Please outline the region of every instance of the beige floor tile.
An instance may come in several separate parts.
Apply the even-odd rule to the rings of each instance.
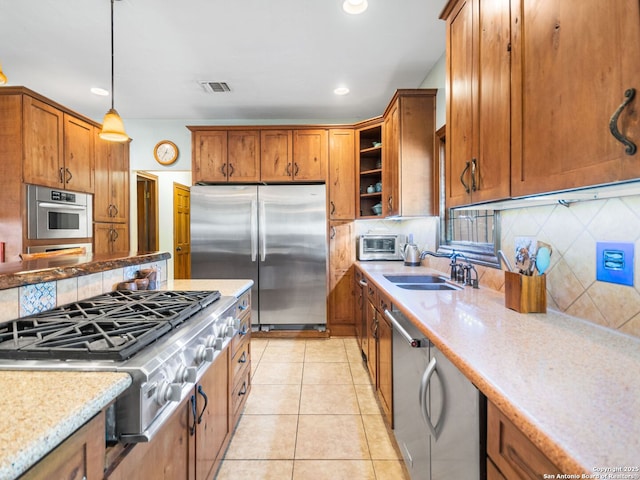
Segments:
[[[302,381],[303,363],[295,363],[289,362],[285,363],[267,362],[261,361],[256,370],[251,382],[255,384],[300,384]]]
[[[368,460],[370,457],[361,417],[360,415],[299,415],[295,459],[334,459],[357,460]]]
[[[294,454],[296,439],[296,431],[298,419],[298,415],[242,415],[225,455],[225,459],[238,460],[290,459],[294,459]]]
[[[259,362],[264,351],[268,343],[267,339],[259,339],[261,338],[256,339],[252,337],[251,340],[251,355],[253,361]]]
[[[305,343],[291,344],[280,343],[274,344],[270,342],[266,347],[261,358],[261,363],[268,362],[303,362],[305,358]]]
[[[367,414],[380,415],[381,411],[378,402],[377,402],[374,389],[372,385],[362,385],[358,384],[354,386],[361,414]]]
[[[373,464],[375,472],[375,478],[378,480],[411,480],[402,460],[373,460]]]
[[[362,415],[362,418],[372,459],[379,460],[388,460],[401,459],[401,456],[395,447],[395,444],[391,437],[392,433],[388,430],[384,421],[382,415]]]
[[[368,460],[294,460],[293,480],[376,480],[372,462]]]
[[[303,377],[302,384],[353,384],[350,367],[348,362],[327,363],[322,362],[318,363],[310,362],[304,362]]]
[[[371,378],[368,371],[367,367],[363,361],[354,363],[350,362],[350,367],[354,384],[358,384],[371,385]]]
[[[353,385],[302,385],[302,391],[300,405],[300,414],[360,414],[356,393]]]
[[[347,352],[348,361],[354,363],[362,362],[362,352],[361,348],[356,339],[350,339],[344,339],[346,354]]]
[[[222,462],[215,480],[283,480],[292,478],[293,464],[293,460],[226,460]]]
[[[318,340],[307,340],[306,345],[306,350],[304,360],[306,362],[348,362],[343,339],[320,339]]]
[[[299,410],[301,386],[299,384],[289,385],[266,385],[253,383],[250,395],[247,399],[244,411],[244,415],[281,414],[290,414],[297,415]]]

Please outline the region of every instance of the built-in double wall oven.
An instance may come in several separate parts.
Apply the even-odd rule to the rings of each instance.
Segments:
[[[50,240],[54,243],[63,243],[67,241],[73,242],[73,239],[86,239],[92,237],[92,195],[88,194],[32,185],[27,185],[27,207],[28,239],[33,240]]]

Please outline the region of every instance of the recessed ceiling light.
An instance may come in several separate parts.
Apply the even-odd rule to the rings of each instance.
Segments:
[[[362,13],[367,9],[368,5],[367,0],[345,0],[343,4],[343,10],[350,14],[358,14]]]
[[[109,95],[109,91],[99,87],[92,87],[90,90],[93,94],[101,96],[107,96]]]
[[[345,95],[349,93],[349,88],[345,87],[339,87],[333,90],[336,95]]]

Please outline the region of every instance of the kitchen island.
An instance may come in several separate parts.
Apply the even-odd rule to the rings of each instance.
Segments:
[[[400,262],[358,262],[357,266],[377,288],[390,298],[394,307],[407,316],[504,415],[550,460],[565,474],[593,475],[608,469],[631,469],[617,471],[632,476],[623,478],[639,478],[640,442],[640,340],[551,310],[543,314],[521,314],[504,307],[504,294],[487,289],[466,287],[456,291],[419,291],[402,289],[384,277],[388,274],[410,274],[440,273],[423,267],[406,267]]]

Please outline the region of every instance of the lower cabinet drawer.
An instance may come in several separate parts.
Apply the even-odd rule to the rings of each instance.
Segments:
[[[546,475],[561,474],[560,470],[492,403],[488,401],[487,408],[487,453],[502,475],[498,477],[487,477],[509,480],[539,480]]]
[[[240,343],[231,361],[230,369],[230,373],[231,383],[235,384],[237,379],[241,374],[242,369],[245,368],[246,364],[250,363],[250,339],[248,334]]]
[[[230,407],[232,418],[231,428],[233,428],[237,422],[238,417],[249,394],[251,386],[250,381],[251,369],[251,365],[250,361],[245,364],[243,368],[239,373],[239,377],[234,377],[235,384],[231,392]]]
[[[237,353],[243,342],[248,341],[251,335],[251,318],[249,313],[247,312],[240,320],[239,332],[232,338],[231,345],[231,354],[234,358]]]
[[[487,480],[506,480],[505,478],[497,468],[490,458],[487,458]]]

